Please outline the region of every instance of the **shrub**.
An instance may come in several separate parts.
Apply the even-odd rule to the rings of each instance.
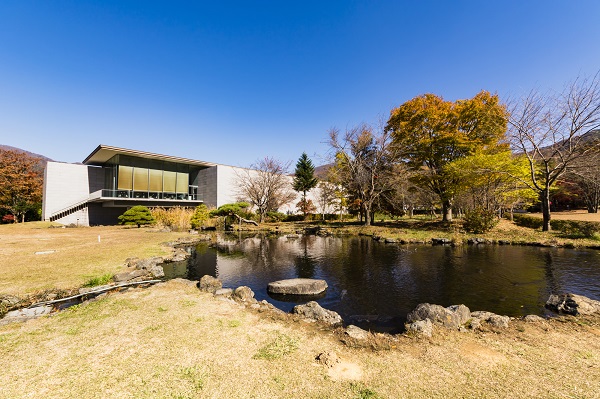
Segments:
[[[594,238],[595,234],[600,232],[600,223],[596,222],[585,221],[567,220],[551,220],[550,223],[553,230],[560,231],[563,235],[571,237],[577,237]]]
[[[273,222],[277,222],[286,221],[288,216],[288,215],[285,214],[280,212],[270,211],[266,213],[267,221]]]
[[[191,218],[190,222],[193,229],[197,229],[203,227],[208,219],[210,218],[210,212],[205,204],[199,204],[196,208]]]
[[[478,234],[485,233],[491,230],[498,223],[498,219],[496,214],[494,211],[482,208],[477,208],[466,212],[463,224],[463,228],[468,232]]]
[[[513,214],[513,222],[518,226],[530,228],[535,229],[542,228],[543,224],[543,219],[531,216],[518,214]]]
[[[151,225],[156,223],[156,219],[152,215],[149,209],[145,206],[137,205],[124,212],[119,218],[118,216],[119,224],[126,225],[137,225],[139,229],[142,225]]]
[[[246,202],[238,202],[234,203],[225,204],[216,209],[209,212],[211,217],[218,216],[229,216],[235,214],[246,219],[250,219],[255,215],[248,211],[250,204]]]

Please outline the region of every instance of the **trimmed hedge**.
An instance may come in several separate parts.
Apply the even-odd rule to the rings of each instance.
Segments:
[[[583,221],[567,220],[551,220],[550,224],[552,229],[560,231],[566,236],[577,237],[594,238],[595,234],[600,232],[600,223],[598,222]]]
[[[551,220],[550,225],[552,230],[560,231],[563,235],[571,237],[578,237],[593,238],[596,233],[600,233],[600,223],[598,222],[567,220]],[[531,228],[535,229],[542,228],[543,222],[541,218],[524,215],[514,215],[513,220],[518,226]]]
[[[542,228],[543,224],[543,219],[531,216],[519,214],[513,214],[513,220],[516,225],[523,227],[531,228],[533,229]]]

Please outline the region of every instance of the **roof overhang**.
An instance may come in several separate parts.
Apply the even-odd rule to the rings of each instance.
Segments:
[[[210,167],[215,166],[218,164],[202,161],[194,160],[172,156],[152,153],[141,151],[121,148],[104,145],[99,145],[82,163],[86,165],[91,165],[102,166],[115,155],[127,155],[142,158],[179,163],[197,166]]]

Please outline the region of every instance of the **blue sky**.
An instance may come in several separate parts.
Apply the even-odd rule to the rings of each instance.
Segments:
[[[471,97],[482,89],[497,93],[503,98],[519,95],[534,88],[559,90],[578,75],[594,75],[600,68],[600,1],[426,1],[171,1],[1,0],[0,5],[0,144],[15,146],[62,161],[79,163],[99,144],[104,144],[246,167],[265,155],[294,163],[304,150],[316,164],[325,163],[327,133],[333,126],[343,130],[363,122],[374,123],[388,116],[391,109],[418,95],[431,92],[450,100]]]

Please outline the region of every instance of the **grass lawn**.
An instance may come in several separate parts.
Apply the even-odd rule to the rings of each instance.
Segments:
[[[600,392],[600,326],[597,320],[568,319],[537,323],[513,322],[508,330],[463,333],[436,329],[431,340],[396,335],[391,349],[376,351],[366,348],[351,348],[340,343],[339,336],[330,331],[320,331],[312,324],[275,318],[266,313],[258,313],[235,303],[225,302],[176,281],[145,289],[136,289],[120,294],[111,294],[97,301],[75,307],[54,316],[0,327],[0,398],[239,398],[597,398]],[[329,367],[314,360],[321,352],[334,352],[340,360]]]
[[[138,257],[142,258],[168,254],[171,249],[160,245],[165,242],[172,241],[189,234],[173,232],[168,233],[149,228],[107,227],[50,228],[50,223],[42,222],[20,224],[0,225],[0,294],[25,294],[47,289],[80,287],[89,279],[110,273],[114,274],[122,270],[125,260],[130,257]]]
[[[171,281],[145,289],[131,289],[123,293],[113,293],[53,315],[0,327],[0,398],[339,398],[600,398],[600,318],[560,318],[533,324],[514,319],[508,329],[460,333],[436,328],[432,339],[398,336],[387,338],[392,345],[382,349],[348,347],[341,342],[341,332],[328,330],[275,313],[259,313],[236,303],[219,300],[179,281]],[[125,258],[164,255],[170,250],[162,244],[188,234],[159,232],[154,229],[113,227],[75,228],[49,228],[44,222],[0,226],[0,294],[25,294],[44,289],[78,287],[91,278],[121,271]],[[335,227],[353,233],[387,235],[419,239],[435,237],[467,238],[463,233],[441,228],[439,224],[415,221],[422,224],[421,230],[410,230],[411,223],[364,228],[359,226]],[[561,239],[554,234],[519,228],[504,220],[489,237],[544,241]],[[314,359],[322,352],[335,352],[339,361],[325,365]],[[298,225],[278,228],[294,230]]]

